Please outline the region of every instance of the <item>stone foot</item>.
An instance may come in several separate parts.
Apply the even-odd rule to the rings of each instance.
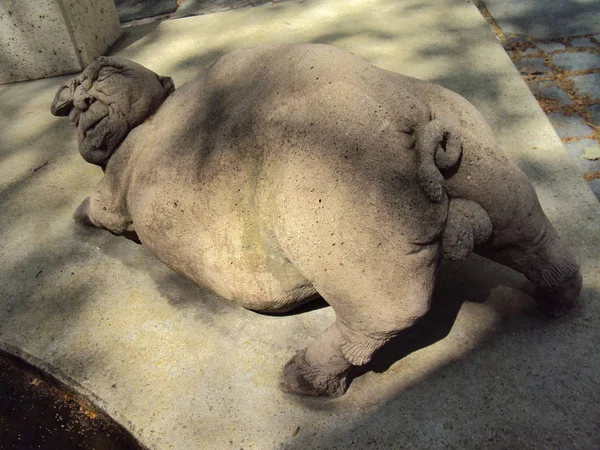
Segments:
[[[558,287],[551,290],[537,288],[535,298],[541,312],[549,317],[556,318],[563,316],[579,304],[579,295],[582,285],[582,277],[579,271],[574,276],[564,282]]]
[[[301,395],[330,397],[334,398],[343,395],[346,391],[349,385],[349,378],[347,370],[336,374],[327,374],[310,365],[305,359],[306,349],[302,349],[284,366],[280,382],[280,388],[285,392]]]

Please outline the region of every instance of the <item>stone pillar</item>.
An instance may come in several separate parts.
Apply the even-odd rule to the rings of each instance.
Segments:
[[[105,53],[121,34],[121,28],[113,0],[0,0],[0,84],[42,78],[80,71],[99,56]]]

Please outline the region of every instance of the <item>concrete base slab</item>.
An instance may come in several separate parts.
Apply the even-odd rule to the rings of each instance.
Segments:
[[[160,264],[144,248],[103,232],[77,228],[70,215],[101,177],[100,170],[88,165],[77,155],[75,137],[68,122],[50,116],[49,107],[61,78],[0,87],[0,292],[0,342],[2,347],[27,358],[88,395],[152,449],[244,449],[533,448],[597,448],[598,440],[600,365],[597,355],[600,328],[599,207],[542,111],[476,8],[469,2],[449,0],[426,3],[416,0],[306,0],[258,7],[131,28],[117,47],[118,54],[143,64],[161,74],[173,76],[177,86],[192,78],[199,67],[236,48],[267,42],[324,42],[342,47],[382,67],[433,81],[460,92],[480,108],[497,134],[501,146],[531,177],[547,214],[581,260],[584,276],[583,307],[569,317],[549,322],[535,311],[529,283],[518,274],[479,258],[443,266],[432,309],[426,320],[385,351],[376,368],[355,380],[346,396],[332,401],[286,395],[277,390],[278,376],[284,362],[334,321],[331,308],[314,309],[276,318],[243,310],[191,284]]]
[[[600,32],[600,0],[595,0],[479,0],[484,4],[496,23],[506,35],[525,35],[537,39],[550,39],[591,34]]]

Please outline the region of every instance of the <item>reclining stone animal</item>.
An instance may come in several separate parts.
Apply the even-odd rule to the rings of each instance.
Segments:
[[[428,311],[439,263],[445,259],[462,259],[475,250],[522,273],[535,285],[538,307],[549,316],[560,316],[577,304],[582,282],[578,264],[545,216],[529,180],[499,149],[485,120],[466,99],[442,87],[378,68],[334,47],[322,45],[257,46],[227,54],[193,80],[175,90],[172,81],[128,60],[115,57],[100,57],[80,75],[61,86],[51,108],[53,115],[68,116],[76,127],[80,152],[86,161],[103,167],[104,177],[75,213],[76,221],[138,240],[167,266],[251,311],[286,312],[320,295],[335,309],[337,321],[285,365],[281,381],[283,390],[299,394],[339,396],[348,388],[350,368],[367,364],[377,350],[398,333],[414,324]]]

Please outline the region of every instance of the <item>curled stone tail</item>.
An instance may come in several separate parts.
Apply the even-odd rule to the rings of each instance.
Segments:
[[[452,168],[458,164],[461,158],[462,152],[462,147],[460,139],[456,132],[450,130],[438,119],[433,119],[427,123],[424,127],[420,128],[415,131],[415,142],[418,165],[418,172],[417,176],[421,187],[431,200],[435,202],[441,201],[442,197],[444,177],[440,171]]]

